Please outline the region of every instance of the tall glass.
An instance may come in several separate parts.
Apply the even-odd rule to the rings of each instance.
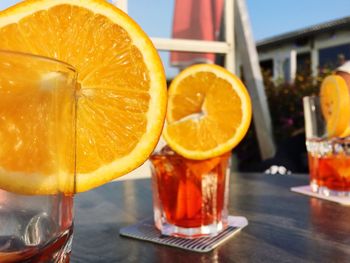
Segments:
[[[26,54],[4,51],[0,51],[0,192],[0,262],[69,262],[71,247],[73,220],[73,195],[75,191],[75,97],[76,71],[68,64],[47,58]]]

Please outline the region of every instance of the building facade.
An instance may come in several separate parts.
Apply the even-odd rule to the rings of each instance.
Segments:
[[[257,42],[257,47],[260,65],[265,74],[269,75],[276,81],[280,80],[285,81],[293,81],[298,74],[311,74],[315,77],[325,70],[332,70],[346,61],[350,59],[350,17],[346,17],[341,19],[336,20],[295,31],[280,35]]]

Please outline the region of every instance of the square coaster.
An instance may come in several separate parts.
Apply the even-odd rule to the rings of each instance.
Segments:
[[[166,236],[162,235],[158,229],[154,226],[154,222],[153,218],[149,218],[139,222],[133,225],[125,227],[120,230],[120,235],[164,245],[178,248],[196,252],[208,252],[212,250],[218,246],[226,241],[236,233],[248,225],[248,220],[244,217],[232,216],[228,216],[228,227],[218,235],[214,237],[207,237],[192,239],[188,239],[176,237]]]
[[[349,206],[350,206],[350,197],[332,196],[327,196],[316,193],[312,191],[309,185],[304,186],[292,187],[290,190],[297,193],[303,194],[321,199],[322,199],[338,203],[342,205]]]

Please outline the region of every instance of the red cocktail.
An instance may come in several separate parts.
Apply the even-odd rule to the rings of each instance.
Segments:
[[[311,186],[313,191],[322,193],[328,195],[350,195],[350,142],[346,139],[332,139],[334,140],[325,139],[323,140],[307,140],[308,150],[308,155]]]
[[[169,234],[169,230],[172,235],[193,237],[207,235],[215,235],[227,225],[227,204],[230,152],[218,157],[200,161],[187,159],[173,152],[169,147],[165,147],[158,153],[154,154],[151,158],[153,169],[152,173],[153,181],[154,205],[156,226],[165,234]]]

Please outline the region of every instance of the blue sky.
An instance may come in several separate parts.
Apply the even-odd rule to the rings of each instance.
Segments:
[[[350,16],[350,4],[349,0],[251,0],[246,0],[253,30],[254,38],[258,40],[273,36],[290,31],[303,28],[312,25],[348,16]],[[170,37],[171,33],[172,17],[174,0],[128,0],[129,4],[129,15],[140,24],[143,29],[152,37]],[[0,10],[21,1],[17,0],[0,0]],[[167,67],[167,63],[168,54],[162,51],[161,55],[167,70],[167,75],[174,75],[176,72]]]
[[[312,25],[348,16],[350,16],[350,4],[349,0],[280,0],[247,0],[248,8],[251,20],[255,39],[260,40],[267,37],[275,36],[275,35],[302,28]]]

